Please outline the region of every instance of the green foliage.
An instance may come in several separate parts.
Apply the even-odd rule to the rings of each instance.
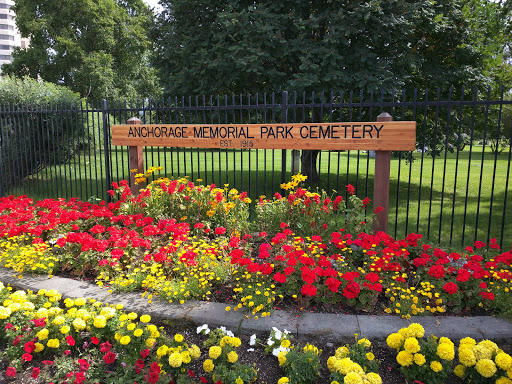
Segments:
[[[4,190],[16,185],[27,176],[38,172],[48,165],[62,164],[72,158],[88,140],[88,134],[84,132],[85,123],[76,105],[80,102],[79,95],[65,87],[25,77],[21,79],[7,76],[0,81],[0,121],[2,129],[1,162],[2,181]]]
[[[450,1],[388,1],[348,2],[340,0],[325,2],[299,2],[288,0],[276,2],[244,1],[162,0],[163,11],[158,18],[154,35],[158,47],[154,62],[160,73],[165,92],[169,94],[235,94],[261,91],[337,89],[390,90],[408,87],[432,87],[481,80],[480,61],[470,43],[468,25],[458,3]]]
[[[103,99],[145,97],[158,94],[155,72],[148,66],[147,58],[151,45],[147,34],[152,22],[152,13],[142,0],[99,0],[74,0],[65,2],[51,1],[16,0],[13,9],[16,13],[16,22],[22,36],[30,38],[30,46],[26,49],[14,49],[12,63],[4,65],[2,69],[3,73],[21,76],[27,75],[33,78],[40,76],[43,80],[68,86],[82,96],[95,101]]]
[[[293,349],[285,355],[286,359],[282,365],[286,375],[288,378],[290,383],[299,384],[312,384],[316,382],[320,374],[321,365],[319,356],[322,351],[317,349],[316,347],[310,344],[307,344],[302,351],[297,348]]]

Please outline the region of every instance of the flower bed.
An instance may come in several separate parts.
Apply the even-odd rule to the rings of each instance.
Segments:
[[[281,186],[288,191],[286,196],[276,195],[270,200],[262,196],[256,204],[257,219],[252,223],[248,221],[250,200],[246,193],[224,187],[197,185],[185,179],[174,180],[157,179],[137,196],[132,196],[126,181],[115,183],[111,194],[115,202],[94,204],[77,200],[51,199],[35,202],[25,196],[0,198],[0,264],[21,273],[63,274],[96,279],[97,283],[115,290],[141,290],[150,303],[156,297],[171,302],[183,302],[190,299],[211,300],[220,298],[228,303],[226,310],[244,310],[255,318],[269,315],[271,309],[292,303],[298,308],[322,307],[331,310],[357,310],[397,314],[405,318],[423,314],[485,312],[510,316],[512,312],[512,251],[502,252],[493,238],[488,246],[480,241],[460,252],[450,252],[422,243],[422,235],[412,233],[404,239],[395,239],[384,233],[371,234],[369,226],[373,219],[368,198],[358,199],[352,186],[347,186],[348,203],[342,196],[310,191],[299,187],[304,177],[296,174],[290,182]]]
[[[318,382],[353,384],[358,383],[381,384],[383,380],[381,374],[387,370],[375,356],[371,340],[356,335],[354,344],[335,347],[327,360],[322,356],[323,351],[313,344],[296,343],[288,331],[274,328],[260,341],[255,335],[241,339],[225,328],[210,330],[206,324],[196,329],[202,340],[196,345],[188,341],[190,334],[167,333],[166,328],[152,324],[149,315],[123,312],[122,305],[114,305],[81,298],[63,300],[57,291],[40,290],[36,293],[12,290],[0,283],[0,326],[5,332],[0,333],[0,342],[4,350],[0,360],[8,363],[3,373],[9,382],[20,382],[29,376],[40,383],[200,383],[237,384],[261,382],[258,369],[255,365],[240,361],[239,356],[247,353],[274,356],[260,369],[277,371],[273,383],[312,384]],[[491,383],[506,384],[512,382],[512,357],[489,340],[476,341],[468,337],[461,340],[456,354],[453,342],[445,337],[425,336],[423,326],[414,323],[389,335],[387,339],[388,349],[396,351],[396,364],[402,373],[410,382],[436,384],[455,374],[467,383]]]

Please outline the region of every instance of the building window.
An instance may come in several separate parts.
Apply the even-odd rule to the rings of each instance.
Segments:
[[[4,14],[0,14],[0,19],[2,19],[13,20],[13,16],[12,15]]]
[[[8,35],[0,34],[0,40],[3,40],[14,41],[14,36]]]
[[[10,61],[12,59],[10,55],[0,55],[0,60],[6,60]]]
[[[13,48],[12,46],[8,45],[0,45],[0,50],[12,50]]]
[[[14,31],[14,27],[12,25],[0,24],[0,29],[8,30],[13,31]]]
[[[10,9],[12,5],[0,3],[0,9]]]

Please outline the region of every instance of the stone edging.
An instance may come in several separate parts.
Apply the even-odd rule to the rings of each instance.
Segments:
[[[25,274],[21,280],[12,269],[0,268],[0,281],[19,289],[38,291],[40,289],[54,289],[62,294],[63,299],[80,297],[91,298],[104,302],[123,304],[125,311],[149,314],[153,319],[193,325],[201,325],[206,323],[213,328],[223,326],[236,333],[267,335],[273,326],[281,330],[286,329],[298,338],[323,343],[343,343],[353,342],[355,332],[361,337],[366,337],[373,341],[382,341],[391,333],[411,323],[397,316],[386,316],[323,314],[305,312],[297,315],[284,311],[274,311],[270,316],[256,320],[248,318],[241,312],[225,311],[226,304],[200,301],[188,301],[182,305],[156,301],[150,304],[137,293],[108,293],[107,289],[88,282],[58,277],[49,278],[44,275]],[[427,335],[445,336],[455,341],[465,337],[472,337],[477,340],[488,339],[507,344],[512,344],[512,323],[506,320],[489,316],[461,317],[451,317],[417,316],[413,321],[423,325]]]

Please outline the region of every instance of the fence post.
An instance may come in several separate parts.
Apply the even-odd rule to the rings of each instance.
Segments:
[[[383,207],[383,211],[377,214],[377,220],[373,222],[373,229],[374,233],[379,231],[388,232],[389,198],[391,151],[385,151],[377,150],[375,154],[374,191],[373,200],[373,205],[375,208],[379,206]],[[393,120],[392,116],[385,112],[377,116],[377,121],[380,122],[392,121]]]
[[[104,152],[105,160],[104,158],[105,166],[106,190],[108,190],[111,188],[110,161],[110,154],[109,133],[110,129],[109,125],[108,112],[108,104],[107,100],[103,99],[102,102],[103,127],[104,139]],[[108,203],[112,200],[110,196],[107,192],[106,199]]]
[[[130,179],[130,189],[133,195],[138,195],[140,190],[143,188],[143,185],[139,185],[135,183],[135,177],[136,173],[144,173],[143,146],[129,146],[129,157]],[[132,125],[137,124],[141,124],[141,120],[135,117],[131,117],[131,118],[127,120],[127,124]],[[132,172],[132,170],[136,170],[136,172]]]

